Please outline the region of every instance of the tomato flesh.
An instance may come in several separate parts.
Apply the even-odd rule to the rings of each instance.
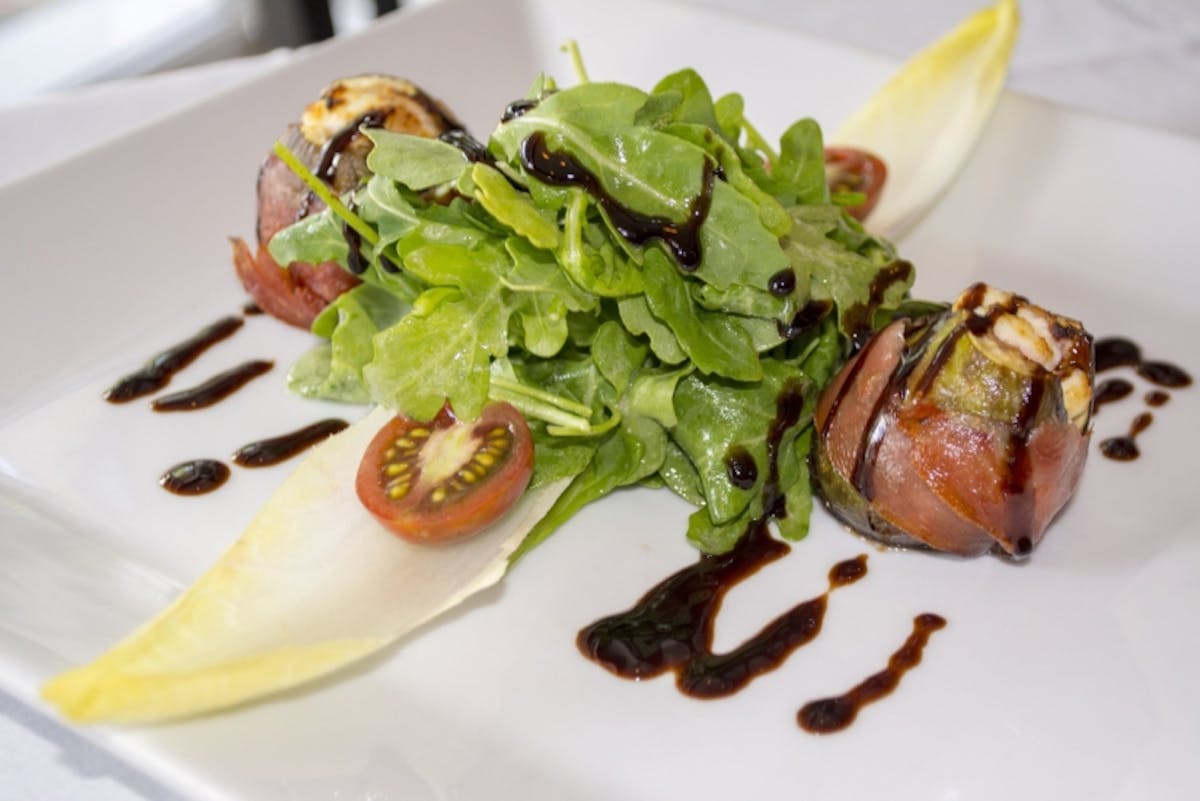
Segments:
[[[490,403],[477,421],[460,421],[447,405],[431,422],[420,422],[397,415],[374,436],[360,464],[355,487],[361,502],[390,531],[411,542],[434,543],[462,538],[478,532],[500,517],[525,491],[533,468],[532,437],[521,413],[508,403]]]
[[[826,177],[831,192],[851,192],[860,193],[865,196],[864,202],[858,205],[847,207],[846,211],[860,221],[864,220],[875,206],[886,181],[887,171],[885,163],[877,156],[861,149],[849,147],[827,147],[825,151]]]

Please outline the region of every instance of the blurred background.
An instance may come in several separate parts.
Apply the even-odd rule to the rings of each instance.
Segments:
[[[0,107],[93,84],[299,47],[331,37],[352,34],[383,14],[408,10],[437,0],[0,0]],[[1022,31],[1010,74],[1010,89],[1200,137],[1200,0],[1026,0],[1021,4]],[[675,0],[683,4],[713,8],[902,59],[989,0],[737,0]]]
[[[0,76],[0,104],[53,91],[265,52],[280,47],[294,47],[357,30],[377,16],[397,9],[396,0],[147,0],[0,0]]]

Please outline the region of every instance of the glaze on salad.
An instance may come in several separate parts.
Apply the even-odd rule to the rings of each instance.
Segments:
[[[784,387],[798,387],[806,405],[779,441],[779,530],[789,540],[805,536],[812,499],[807,463],[815,398],[859,339],[900,310],[915,273],[887,242],[872,236],[839,204],[862,205],[859,192],[831,193],[821,132],[814,120],[800,119],[770,148],[744,116],[739,95],[713,98],[699,74],[686,69],[666,77],[648,92],[625,84],[586,82],[566,89],[540,78],[526,97],[498,111],[499,124],[484,145],[457,129],[453,137],[429,138],[362,125],[361,133],[375,145],[365,160],[371,176],[332,206],[284,230],[270,241],[270,254],[279,264],[340,262],[362,282],[334,298],[316,318],[311,329],[324,339],[288,376],[293,389],[306,396],[380,404],[415,422],[432,420],[446,404],[462,419],[475,419],[493,402],[511,403],[527,418],[536,454],[531,486],[571,477],[567,491],[527,538],[521,554],[545,538],[581,507],[623,486],[650,483],[667,486],[696,506],[687,535],[704,553],[728,552],[751,521],[763,517],[767,430]],[[297,157],[291,166],[303,174],[309,166]]]

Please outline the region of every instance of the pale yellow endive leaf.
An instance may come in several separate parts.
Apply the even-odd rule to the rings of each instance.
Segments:
[[[1001,92],[1020,25],[1016,0],[1002,0],[968,18],[948,34],[916,55],[867,103],[826,140],[832,145],[857,146],[879,155],[888,165],[888,177],[880,199],[865,224],[871,232],[896,240],[909,230],[935,203],[961,169],[989,119]]]
[[[330,672],[375,651],[503,577],[509,555],[563,489],[565,481],[530,492],[496,524],[478,536],[442,547],[418,546],[403,541],[384,530],[360,504],[354,489],[355,472],[369,441],[391,415],[382,409],[316,447],[278,489],[227,553],[189,589],[157,617],[93,662],[52,679],[43,689],[43,696],[76,721],[151,722],[219,710],[294,686]]]

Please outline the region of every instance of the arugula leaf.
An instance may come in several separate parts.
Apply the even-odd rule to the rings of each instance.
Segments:
[[[588,465],[579,473],[546,514],[534,526],[510,558],[510,564],[514,564],[553,533],[585,506],[609,494],[618,488],[635,484],[657,472],[665,459],[667,446],[666,432],[655,422],[643,417],[633,416],[622,421],[619,428],[601,441]]]
[[[646,300],[651,312],[669,326],[681,348],[700,370],[739,380],[757,380],[762,374],[757,355],[746,332],[730,316],[706,311],[695,304],[676,265],[658,249],[648,249],[643,269],[646,275]]]
[[[475,198],[497,221],[511,229],[515,233],[526,238],[537,247],[551,250],[558,246],[559,230],[554,218],[540,210],[528,195],[517,191],[503,174],[494,168],[476,163],[471,170],[471,177],[475,187]]]
[[[285,266],[298,262],[319,264],[328,261],[337,261],[344,264],[349,250],[342,228],[342,221],[327,211],[320,214],[311,215],[276,233],[268,243],[268,251],[277,264]]]
[[[355,403],[366,403],[371,399],[363,380],[362,369],[374,357],[373,338],[381,330],[389,327],[405,315],[410,306],[396,295],[368,284],[362,284],[344,293],[335,300],[315,319],[311,331],[330,340],[316,346],[291,368],[288,375],[288,387],[299,395]]]
[[[365,128],[364,132],[374,145],[367,159],[367,165],[373,174],[391,179],[413,190],[420,191],[456,181],[471,166],[459,148],[441,140],[395,132],[381,128]]]
[[[363,368],[363,376],[372,398],[378,403],[400,411],[413,419],[431,420],[448,398],[456,413],[465,419],[477,418],[488,401],[490,361],[507,353],[505,308],[498,293],[473,292],[470,298],[461,290],[449,287],[436,287],[425,292],[418,298],[409,314],[373,339],[375,358]]]

